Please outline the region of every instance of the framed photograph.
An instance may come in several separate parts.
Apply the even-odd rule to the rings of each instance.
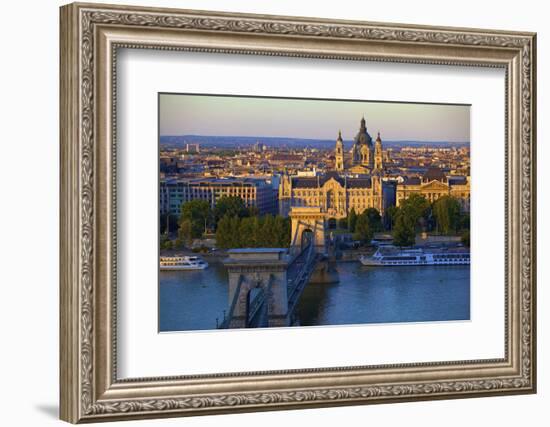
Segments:
[[[73,4],[61,7],[61,82],[60,86],[61,184],[60,382],[62,419],[71,423],[529,393],[536,392],[536,212],[535,153],[536,34],[530,33],[88,4]]]

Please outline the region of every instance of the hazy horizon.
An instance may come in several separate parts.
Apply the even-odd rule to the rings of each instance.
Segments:
[[[210,137],[215,138],[261,138],[284,139],[308,140],[317,141],[329,141],[334,142],[335,138],[319,138],[297,137],[286,135],[277,136],[265,135],[217,135],[195,134],[189,134],[161,134],[160,137],[193,137],[206,138]],[[429,141],[417,139],[387,139],[383,139],[388,142],[401,142],[434,143],[464,144],[470,144],[469,140],[460,141],[438,140]],[[354,137],[346,138],[342,137],[344,142],[353,142]],[[374,138],[376,135],[370,135]]]
[[[273,98],[180,94],[159,94],[159,129],[161,136],[180,136],[187,135],[217,137],[265,137],[328,140],[335,140],[341,130],[343,140],[352,140],[358,131],[361,118],[365,117],[367,130],[374,139],[379,131],[383,141],[405,141],[464,143],[470,142],[470,105],[401,103],[378,101],[351,101],[285,98]]]

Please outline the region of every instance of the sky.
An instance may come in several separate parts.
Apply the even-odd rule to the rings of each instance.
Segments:
[[[398,103],[378,102],[247,97],[200,95],[174,94],[160,94],[159,103],[160,135],[250,136],[265,137],[286,137],[320,139],[336,139],[340,129],[344,140],[351,140],[357,133],[361,118],[365,117],[368,132],[373,136],[380,132],[382,139],[394,141],[400,140],[465,142],[470,141],[470,107],[466,105]]]

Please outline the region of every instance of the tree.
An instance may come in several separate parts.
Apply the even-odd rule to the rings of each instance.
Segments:
[[[444,234],[456,233],[456,232],[459,227],[459,223],[461,215],[461,209],[460,204],[457,199],[451,196],[443,196],[434,202],[432,210],[436,221],[438,231]]]
[[[354,208],[352,208],[349,214],[348,219],[348,230],[353,233],[355,230],[357,219],[357,215]]]
[[[172,249],[173,247],[172,241],[171,241],[166,233],[164,233],[160,235],[160,248],[163,249]]]
[[[282,217],[284,222],[284,229],[283,233],[280,238],[281,238],[281,243],[280,247],[284,247],[286,248],[290,247],[291,241],[291,222],[290,218],[286,218]]]
[[[273,241],[275,247],[288,247],[290,243],[290,236],[289,221],[281,216],[277,216],[274,218],[273,231],[275,236],[274,243]]]
[[[403,224],[400,226],[402,227],[406,226],[407,230],[412,228],[415,233],[417,229],[419,229],[422,223],[426,224],[430,210],[430,202],[422,196],[414,193],[402,201],[396,213],[395,226],[399,217],[402,217]],[[403,232],[403,229],[399,230]]]
[[[220,220],[217,225],[216,232],[216,243],[218,247],[224,249],[228,249],[234,247],[234,241],[233,236],[237,234],[236,231],[232,229],[232,218],[228,216],[223,216]]]
[[[387,219],[387,223],[389,227],[390,230],[392,230],[394,225],[398,209],[395,205],[391,205],[386,209],[385,214],[385,215]]]
[[[248,219],[243,219],[243,221],[250,221],[251,225],[251,231],[252,233],[250,239],[249,247],[261,247],[261,236],[260,236],[262,221],[261,217],[255,216]]]
[[[470,230],[466,230],[462,233],[461,237],[461,241],[465,246],[470,247]]]
[[[235,215],[236,216],[230,217],[229,229],[230,229],[229,244],[229,248],[238,248],[246,246],[244,241],[240,237],[238,232],[240,228],[241,218]]]
[[[256,234],[257,222],[255,218],[241,218],[238,230],[239,247],[256,247]]]
[[[200,238],[204,232],[208,223],[209,223],[211,216],[211,211],[209,202],[205,200],[192,200],[182,204],[180,217],[178,222],[180,229],[185,221],[190,221],[191,225],[191,237],[196,238]]]
[[[371,241],[373,236],[373,231],[370,226],[369,222],[369,218],[366,213],[362,213],[359,217],[358,215],[355,227],[355,231],[353,235],[353,238],[362,242],[363,243],[367,243]]]
[[[382,230],[382,226],[381,217],[379,211],[375,208],[367,208],[364,212],[364,213],[367,217],[369,222],[369,225],[373,232],[380,231]]]
[[[237,217],[241,218],[249,216],[249,212],[244,202],[240,197],[234,196],[221,196],[217,201],[214,208],[214,212],[215,222],[217,223],[222,217],[227,215],[231,217],[237,216]]]
[[[178,232],[178,236],[179,242],[187,246],[191,243],[193,236],[193,226],[191,220],[187,219],[184,219],[180,224],[180,226]]]
[[[411,246],[415,244],[415,222],[412,222],[410,218],[400,212],[399,212],[396,218],[395,223],[392,234],[394,242],[394,245],[401,247],[406,246]]]
[[[260,229],[258,235],[258,245],[262,247],[273,247],[277,245],[273,244],[277,241],[277,236],[275,235],[274,220],[273,216],[268,214],[263,217],[261,222]]]
[[[462,230],[470,230],[470,214],[467,212],[465,212],[461,214],[459,222],[459,228]]]
[[[259,216],[259,211],[258,207],[254,206],[249,206],[247,209],[247,215],[246,213],[245,217],[250,217]]]
[[[348,218],[340,218],[338,221],[338,227],[341,229],[347,229],[348,227]]]
[[[290,242],[291,224],[289,219],[278,216],[266,215],[262,217],[250,217],[240,218],[236,215],[232,217],[225,215],[219,220],[216,232],[216,242],[218,247],[223,249],[252,247],[290,247]]]

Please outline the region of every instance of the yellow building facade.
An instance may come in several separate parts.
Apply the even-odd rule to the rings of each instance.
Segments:
[[[306,177],[283,176],[279,188],[279,213],[284,216],[288,215],[291,207],[320,207],[327,217],[337,219],[346,217],[353,208],[357,214],[369,208],[376,208],[379,212],[383,213],[382,181],[379,176],[375,176],[363,178],[355,178],[342,176],[334,172],[330,172],[322,176]]]
[[[437,168],[431,168],[421,177],[407,178],[403,182],[398,184],[396,190],[396,206],[400,206],[403,201],[412,194],[419,194],[426,198],[431,204],[443,196],[451,196],[456,198],[461,205],[463,211],[469,212],[470,208],[470,177],[461,177],[445,176],[441,170]]]

